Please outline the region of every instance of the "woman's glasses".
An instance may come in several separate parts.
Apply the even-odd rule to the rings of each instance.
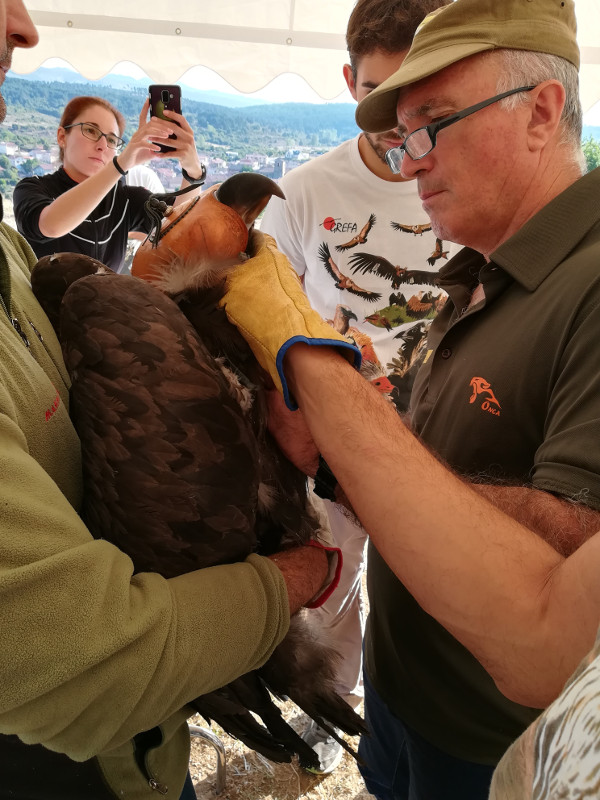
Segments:
[[[65,126],[64,127],[65,130],[75,127],[80,127],[83,136],[93,141],[97,142],[103,137],[105,137],[108,148],[115,150],[119,150],[123,145],[125,143],[123,139],[111,133],[104,133],[96,126],[90,123],[80,122]]]

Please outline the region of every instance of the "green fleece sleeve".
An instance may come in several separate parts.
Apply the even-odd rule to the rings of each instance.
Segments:
[[[23,237],[15,230],[8,225],[2,225],[0,236],[3,240],[3,243],[6,248],[7,240],[14,249],[17,257],[12,260],[13,265],[22,270],[23,274],[29,277],[34,266],[38,260],[32,248],[24,237]]]
[[[150,573],[134,575],[132,561],[109,542],[92,539],[76,512],[44,469],[30,456],[25,436],[10,413],[10,399],[0,390],[0,462],[0,604],[3,630],[0,652],[0,731],[83,760],[123,744],[135,734],[162,722],[192,699],[262,664],[286,633],[289,622],[287,595],[282,575],[270,561],[253,555],[242,563],[197,571],[169,581]]]

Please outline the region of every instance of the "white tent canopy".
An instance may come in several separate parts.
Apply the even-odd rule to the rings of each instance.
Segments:
[[[88,79],[99,79],[120,62],[130,61],[142,68],[154,82],[171,83],[178,81],[188,69],[200,65],[216,71],[237,90],[247,93],[257,91],[281,74],[290,73],[300,75],[323,99],[332,99],[343,91],[342,65],[347,59],[344,33],[354,0],[189,0],[103,0],[100,4],[82,0],[27,0],[26,4],[40,32],[40,44],[32,50],[15,52],[13,67],[16,73],[30,73],[50,58],[61,57]],[[600,0],[576,0],[580,48],[582,52],[581,90],[584,112],[600,100]]]
[[[147,0],[103,0],[100,4],[82,0],[27,0],[26,5],[40,33],[40,44],[32,50],[15,53],[13,64],[15,72],[26,73],[34,70],[48,58],[61,57],[87,78],[96,79],[107,73],[120,61],[130,61],[142,68],[154,82],[174,83],[191,67],[199,65],[212,69],[239,91],[247,93],[259,90],[280,74],[297,73],[326,100],[339,95],[345,87],[341,72],[346,57],[345,28],[355,0],[329,0],[317,3],[313,0]]]

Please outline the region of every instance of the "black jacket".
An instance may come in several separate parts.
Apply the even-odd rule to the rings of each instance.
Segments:
[[[124,259],[129,231],[150,232],[151,223],[145,212],[144,205],[151,193],[147,189],[137,186],[127,186],[122,179],[107,194],[86,220],[69,233],[59,238],[49,238],[42,235],[38,224],[41,211],[59,196],[78,184],[62,168],[47,176],[25,178],[16,185],[13,196],[14,212],[18,231],[24,236],[32,247],[38,258],[58,252],[73,252],[86,254],[97,259],[115,271],[119,271]]]

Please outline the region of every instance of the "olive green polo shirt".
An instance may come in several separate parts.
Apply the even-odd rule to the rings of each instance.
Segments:
[[[441,284],[451,298],[431,326],[425,360],[414,385],[411,405],[413,426],[423,440],[459,473],[534,487],[577,499],[600,510],[600,224],[600,170],[594,170],[553,200],[493,254],[489,264],[475,251],[465,248],[440,272]],[[428,740],[451,755],[482,763],[494,764],[538,712],[510,702],[501,695],[484,669],[451,635],[422,610],[371,547],[369,566],[372,608],[366,637],[366,668],[377,689],[393,711]],[[480,281],[483,291],[479,300],[468,308],[472,290]],[[399,525],[411,524],[399,508]]]

